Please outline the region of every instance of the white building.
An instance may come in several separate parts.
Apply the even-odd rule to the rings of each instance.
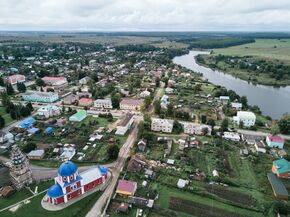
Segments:
[[[134,121],[134,119],[133,114],[129,113],[127,113],[120,121],[117,126],[117,130],[115,134],[118,135],[125,135],[126,133],[131,127]]]
[[[65,144],[63,148],[63,151],[61,155],[60,154],[60,158],[62,161],[71,160],[73,158],[76,153],[75,146],[74,144]]]
[[[184,133],[191,135],[202,135],[203,133],[204,128],[207,128],[208,130],[208,131],[207,135],[211,135],[211,126],[203,124],[201,124],[190,122],[180,121],[179,123],[183,125]]]
[[[146,98],[144,97],[150,96],[151,92],[150,94],[150,91],[146,90],[142,92],[141,91],[140,96],[142,98]]]
[[[173,129],[173,125],[174,121],[169,119],[152,118],[151,126],[151,130],[153,131],[162,132],[171,133]]]
[[[242,123],[243,121],[243,125],[246,127],[250,127],[255,125],[256,117],[254,113],[253,112],[243,111],[239,111],[238,110],[237,115],[236,117],[235,115],[233,119],[235,123],[239,125],[241,121]]]
[[[238,111],[242,110],[242,103],[234,102],[233,102],[231,103],[231,107],[237,111]]]
[[[174,93],[174,89],[169,87],[165,88],[165,93],[168,94],[173,94]]]
[[[96,108],[112,109],[113,108],[111,99],[109,98],[105,98],[107,99],[99,99],[95,100],[94,105],[95,109]]]
[[[169,96],[167,95],[163,95],[160,101],[160,104],[161,108],[166,109],[167,109],[167,105],[168,106],[170,102],[169,101]]]
[[[46,118],[52,117],[60,115],[60,110],[57,106],[51,105],[46,105],[48,106],[44,106],[38,109],[37,114],[37,115],[42,116]]]
[[[227,140],[236,141],[240,141],[240,139],[241,139],[239,134],[238,133],[230,132],[224,132],[223,138]]]

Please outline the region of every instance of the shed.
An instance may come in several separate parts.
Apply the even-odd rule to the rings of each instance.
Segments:
[[[48,135],[52,134],[53,132],[53,128],[52,127],[48,127],[45,129],[45,133]]]
[[[79,122],[83,120],[87,117],[87,112],[84,110],[79,110],[78,112],[73,115],[69,117],[69,120],[75,122]]]
[[[34,128],[34,127],[30,129],[27,131],[27,132],[32,135],[38,132],[39,130],[39,128]]]
[[[33,125],[36,121],[35,118],[31,117],[30,117],[28,118],[27,118],[20,123],[18,127],[23,129],[27,129],[33,126]]]

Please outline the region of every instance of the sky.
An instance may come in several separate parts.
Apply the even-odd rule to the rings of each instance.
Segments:
[[[290,0],[0,0],[0,30],[38,31],[290,31]]]

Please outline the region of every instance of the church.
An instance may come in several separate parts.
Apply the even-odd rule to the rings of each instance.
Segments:
[[[55,184],[48,189],[46,197],[46,202],[56,205],[63,203],[67,203],[67,202],[96,188],[107,182],[108,168],[101,166],[94,168],[89,169],[81,173],[78,173],[78,168],[73,162],[69,161],[64,161],[58,169],[58,175],[55,179]]]

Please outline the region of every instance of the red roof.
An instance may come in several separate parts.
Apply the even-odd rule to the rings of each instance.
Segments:
[[[130,181],[126,180],[119,180],[117,188],[117,191],[123,191],[127,192],[134,193],[134,192],[136,188],[137,183],[135,182]]]
[[[92,102],[92,99],[90,98],[82,98],[78,101],[84,103]]]
[[[277,142],[284,143],[284,139],[281,137],[277,135],[275,135],[269,134],[268,137],[271,142]]]
[[[55,81],[66,80],[66,78],[64,77],[51,77],[45,76],[47,77],[43,77],[42,80],[51,81]]]

